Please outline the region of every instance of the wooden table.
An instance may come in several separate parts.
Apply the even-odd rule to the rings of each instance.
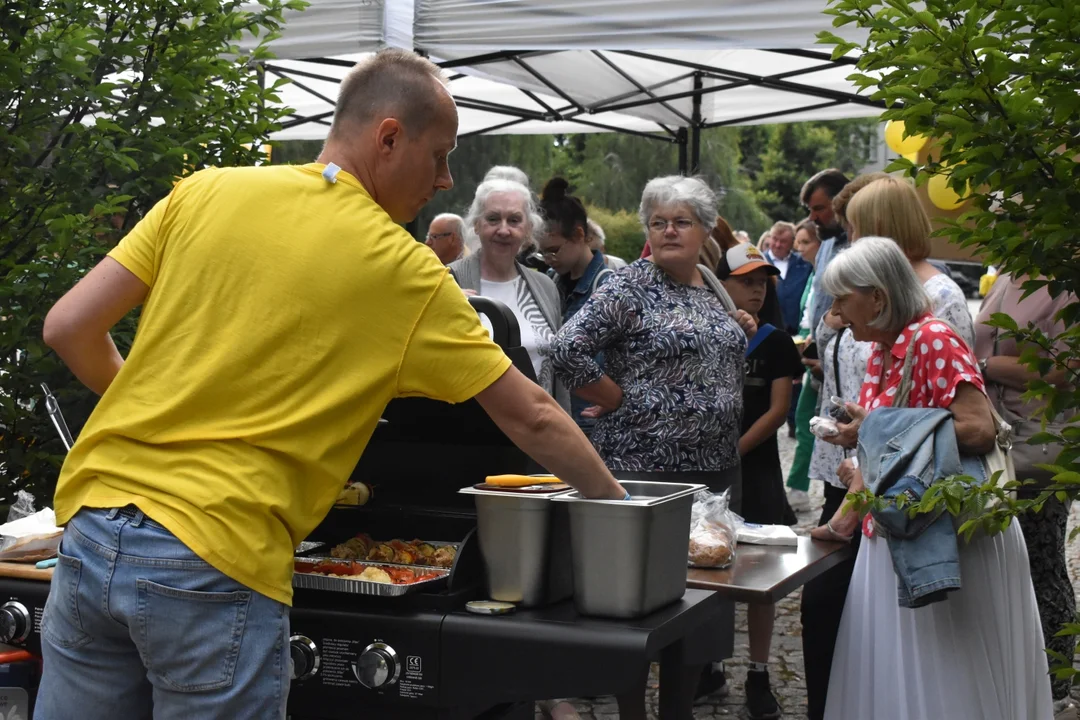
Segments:
[[[715,591],[726,598],[751,604],[774,603],[851,556],[852,550],[848,544],[822,541],[800,536],[797,546],[772,546],[741,543],[737,546],[735,564],[723,570],[689,568],[687,587]]]
[[[45,581],[50,581],[54,572],[53,568],[43,569],[37,569],[34,563],[26,563],[0,562],[0,577],[5,577],[25,579]]]

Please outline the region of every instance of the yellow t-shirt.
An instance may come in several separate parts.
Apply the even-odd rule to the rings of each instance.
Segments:
[[[429,249],[416,242],[381,209],[356,179],[342,171],[333,185],[321,176],[323,165],[214,169],[197,173],[179,183],[109,255],[150,286],[133,345],[122,369],[97,405],[64,464],[54,500],[58,523],[65,524],[80,508],[136,505],[217,569],[262,594],[290,604],[293,549],[325,516],[363,451],[387,402],[398,396],[420,396],[456,403],[469,399],[498,379],[511,364],[499,347],[493,344],[455,282]]]

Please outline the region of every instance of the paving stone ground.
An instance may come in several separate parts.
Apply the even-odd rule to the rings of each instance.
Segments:
[[[784,710],[781,720],[801,720],[805,718],[806,698],[801,640],[801,625],[799,611],[800,593],[796,592],[778,603],[770,663],[770,673],[774,691]],[[735,657],[726,663],[729,678],[730,696],[721,700],[706,698],[696,705],[694,715],[696,720],[743,717],[745,697],[742,687],[748,663],[748,640],[746,624],[745,606],[737,605],[736,618]],[[613,697],[588,700],[578,699],[570,700],[582,720],[618,720],[618,711]],[[798,513],[799,523],[795,530],[805,534],[817,523],[823,501],[822,483],[814,483],[810,490],[811,510]],[[1080,578],[1080,537],[1067,548],[1068,567],[1075,588]],[[656,719],[658,680],[654,666],[647,692],[647,702],[650,720]],[[786,431],[782,429],[779,440],[782,465],[787,470],[790,466],[794,449],[794,441],[787,438]],[[1080,522],[1080,503],[1073,503],[1069,522],[1070,530]],[[538,711],[537,720],[548,717]]]

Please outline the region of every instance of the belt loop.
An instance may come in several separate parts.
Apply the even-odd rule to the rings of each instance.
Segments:
[[[120,512],[120,508],[115,507],[108,510],[106,517],[106,519],[111,521],[115,519]]]
[[[130,524],[131,527],[136,528],[140,527],[146,518],[145,514],[140,510],[136,508],[133,518]]]

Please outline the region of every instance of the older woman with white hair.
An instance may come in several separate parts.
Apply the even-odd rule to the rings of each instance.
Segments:
[[[537,380],[565,409],[569,408],[569,392],[556,380],[550,358],[546,354],[552,339],[561,326],[561,311],[559,293],[553,281],[545,275],[526,268],[516,260],[522,246],[544,222],[539,215],[532,195],[528,188],[516,181],[497,178],[483,182],[478,188],[465,220],[466,225],[478,235],[480,247],[474,254],[450,264],[449,269],[466,294],[477,294],[500,301],[511,309],[518,321],[522,345],[529,353]]]
[[[956,718],[1049,720],[1053,716],[1047,665],[1023,536],[1015,524],[993,537],[978,533],[967,543],[950,531],[933,535],[913,555],[895,551],[868,515],[861,524],[862,537],[836,643],[825,710],[826,720]],[[833,309],[849,327],[856,340],[875,343],[857,402],[846,407],[855,421],[842,426],[836,443],[859,449],[863,470],[846,460],[840,473],[851,491],[863,489],[863,471],[872,472],[878,464],[869,460],[909,448],[915,415],[896,419],[904,434],[895,433],[872,414],[890,406],[949,410],[956,438],[953,452],[976,459],[993,448],[997,433],[983,381],[969,348],[949,324],[932,315],[930,298],[905,254],[892,239],[866,236],[831,261],[822,280],[822,288],[835,299]],[[859,528],[858,514],[839,512],[812,536],[837,540]],[[934,445],[934,468],[946,461],[947,447]],[[921,560],[918,576],[910,569]],[[955,568],[944,561],[955,556]]]

